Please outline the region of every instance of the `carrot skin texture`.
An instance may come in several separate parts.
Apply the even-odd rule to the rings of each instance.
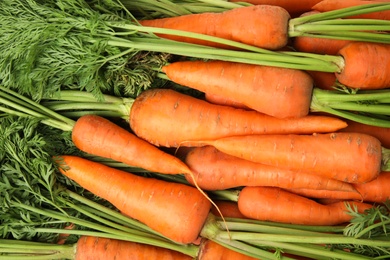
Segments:
[[[221,151],[231,155],[251,161],[301,172],[316,174],[326,177],[351,183],[364,183],[375,179],[381,171],[381,166],[382,154],[380,141],[376,138],[369,135],[357,133],[329,133],[327,134],[299,135],[253,135],[229,137],[207,142],[207,144],[212,145]]]
[[[347,209],[344,202],[340,202],[327,205],[322,205],[308,198],[295,194],[289,192],[279,188],[271,187],[245,187],[240,193],[238,201],[239,208],[242,213],[249,218],[265,221],[272,221],[286,223],[308,225],[336,225],[348,222],[352,217],[347,213]],[[370,204],[358,202],[348,202],[358,207],[359,213],[372,207]]]
[[[208,94],[210,93],[205,93],[205,100],[210,103],[218,105],[221,105],[228,106],[240,109],[252,110],[251,109],[244,105],[239,103],[234,100],[225,98],[218,95]]]
[[[294,193],[307,197],[318,199],[329,199],[354,200],[366,202],[381,203],[385,202],[388,199],[390,199],[390,172],[381,172],[377,178],[369,182],[362,184],[355,184],[353,185],[357,192],[329,191],[322,190],[304,189],[296,189],[288,190]]]
[[[257,259],[232,250],[220,245],[217,243],[211,240],[203,240],[201,244],[201,245],[198,256],[196,259],[199,260],[253,260]]]
[[[334,86],[338,85],[337,84],[337,79],[335,74],[333,73],[317,71],[307,71],[307,72],[312,78],[314,83],[314,87],[315,87],[326,90],[334,90]]]
[[[117,259],[136,260],[156,259],[167,260],[190,260],[194,258],[187,255],[168,249],[150,245],[127,241],[110,239],[106,238],[87,236],[83,236],[79,238],[76,247],[75,260],[113,260]]]
[[[225,218],[246,218],[239,210],[237,202],[233,201],[215,200],[214,202],[217,206],[220,211]],[[215,206],[214,205],[211,209],[211,213],[217,216],[220,215]]]
[[[311,101],[313,86],[313,80],[308,74],[300,70],[289,69],[223,61],[181,61],[172,63],[161,68],[166,74],[168,78],[176,83],[207,93],[215,95],[219,95],[225,98],[233,100],[259,112],[264,113],[279,118],[283,118],[300,117],[308,115]]]
[[[61,165],[67,166],[67,169],[60,167],[60,172],[94,194],[110,202],[124,214],[136,219],[169,238],[179,243],[187,244],[196,240],[211,208],[211,202],[201,193],[195,188],[187,185],[164,181],[151,178],[142,177],[76,156],[65,155],[55,159]],[[166,203],[169,201],[174,201],[174,203]]]
[[[343,8],[351,7],[356,6],[368,4],[378,3],[385,2],[389,2],[388,0],[384,1],[362,0],[342,0],[344,1],[336,0],[324,0],[318,3],[319,4],[314,5],[312,9],[317,11],[324,12],[336,10]],[[381,12],[376,12],[364,14],[356,15],[348,17],[347,18],[373,19],[388,20],[390,20],[390,11],[379,11]]]
[[[354,121],[346,120],[346,121],[348,125],[347,127],[339,130],[341,132],[352,132],[368,134],[377,138],[381,143],[383,147],[390,149],[390,128],[368,125],[364,124]]]
[[[88,115],[80,117],[77,121],[72,131],[72,139],[76,147],[85,152],[95,155],[113,159],[127,164],[133,166],[137,166],[152,171],[167,174],[175,174],[190,173],[190,171],[184,163],[174,156],[164,152],[156,147],[105,118],[95,115]]]
[[[246,1],[238,0],[230,0],[230,2],[245,2],[250,3],[256,5],[274,5],[279,6],[283,8],[290,13],[291,16],[297,16],[301,14],[310,10],[313,6],[322,1],[323,0],[311,0],[299,1],[299,4],[295,1],[287,0],[244,0]]]
[[[319,189],[355,191],[352,185],[341,181],[323,177],[314,174],[298,172],[254,162],[229,155],[218,150],[212,146],[195,147],[187,155],[184,162],[189,166],[199,187],[205,190],[220,190],[244,186],[271,186],[283,188],[293,188],[297,189],[304,188]],[[188,182],[193,183],[192,176],[185,175]]]
[[[351,88],[368,89],[379,89],[390,88],[390,77],[388,76],[390,73],[390,44],[382,44],[358,42],[353,42],[341,49],[339,53],[344,59],[345,63],[344,69],[340,73],[336,73],[337,79],[343,84]]]
[[[255,46],[274,50],[279,49],[287,45],[288,39],[288,24],[290,17],[289,13],[281,7],[268,5],[257,5],[237,8],[220,13],[206,13],[192,14],[175,17],[147,20],[139,20],[140,24],[144,26],[173,29],[209,35],[231,40]],[[192,38],[177,36],[157,34],[158,36],[174,40],[199,44],[216,47],[229,48],[225,45],[217,44],[207,41]]]
[[[168,89],[151,89],[145,91],[139,95],[133,104],[130,113],[129,120],[130,126],[137,136],[157,146],[173,147],[199,145],[194,143],[205,140],[213,140],[219,138],[238,135],[259,134],[278,134],[297,133],[330,132],[346,127],[347,125],[344,121],[333,117],[326,116],[322,117],[312,116],[290,119],[280,119],[254,111],[250,111],[219,105],[211,104],[203,100]]]

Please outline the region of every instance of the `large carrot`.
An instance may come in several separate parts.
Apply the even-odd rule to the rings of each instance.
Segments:
[[[284,169],[250,161],[226,154],[211,146],[196,147],[190,151],[185,158],[185,162],[191,170],[199,187],[205,190],[220,190],[244,186],[272,186],[284,188],[293,188],[298,189],[303,188],[337,190],[344,190],[354,192],[352,185],[344,182],[308,173],[303,173]],[[193,184],[192,176],[186,176],[187,180]]]
[[[184,61],[172,63],[162,68],[170,80],[182,85],[213,95],[219,95],[235,101],[255,110],[266,114],[280,118],[299,117],[304,116],[308,114],[312,95],[313,81],[311,77],[305,72],[298,70],[255,65],[222,61]]]
[[[362,183],[370,181],[376,178],[382,169],[382,149],[380,141],[376,138],[369,135],[357,133],[330,133],[326,134],[300,135],[253,135],[229,137],[202,143],[212,145],[219,150],[231,155],[256,162],[292,170],[302,172],[310,173],[347,182],[356,183]]]
[[[152,27],[166,28],[205,34],[248,44],[274,50],[284,47],[288,41],[288,24],[290,17],[289,13],[281,7],[268,5],[254,5],[256,6],[243,7],[237,8],[220,13],[210,13],[212,12],[185,15],[181,16],[139,21],[141,25]],[[196,39],[164,34],[158,34],[159,36],[175,40],[200,44],[218,47],[227,47],[220,44],[216,44],[212,42]]]
[[[243,188],[239,195],[238,204],[241,213],[250,218],[265,221],[270,221],[295,224],[310,225],[336,225],[345,223],[351,220],[352,216],[348,213],[348,209],[345,203],[349,203],[352,208],[356,207],[360,213],[372,207],[372,205],[359,202],[339,202],[326,205],[319,204],[313,200],[307,198],[275,187],[262,187],[247,187]]]
[[[160,247],[128,241],[111,239],[91,236],[81,236],[75,246],[74,260],[113,260],[117,259],[136,260],[154,259],[169,260],[188,260],[193,259],[192,257],[172,250]]]
[[[310,11],[313,6],[318,3],[322,1],[323,0],[307,0],[296,2],[298,1],[284,0],[244,0],[246,1],[238,0],[228,0],[231,2],[245,2],[250,3],[256,5],[272,5],[279,6],[283,8],[289,12],[292,17],[297,16],[305,12]]]
[[[116,160],[127,164],[131,166],[137,166],[151,171],[168,174],[191,174],[189,168],[180,160],[174,156],[163,151],[116,124],[103,117],[95,115],[86,115],[79,118],[74,125],[72,132],[72,140],[77,148],[90,154]]]
[[[337,80],[345,85],[353,88],[370,89],[390,88],[390,77],[387,76],[390,72],[390,44],[369,44],[362,42],[355,42],[347,45],[339,51],[339,55],[342,56],[345,62],[345,66],[341,72],[336,74]]]
[[[165,236],[179,243],[192,243],[197,239],[209,212],[211,207],[210,201],[200,192],[195,188],[187,185],[159,180],[135,175],[113,168],[76,156],[65,155],[55,158],[60,170],[63,174],[94,194],[108,201],[124,214],[136,219]]]
[[[364,124],[357,122],[349,120],[346,120],[346,121],[348,125],[347,127],[339,130],[341,132],[352,132],[368,134],[377,138],[381,143],[383,147],[388,148],[390,149],[390,128],[375,126]]]
[[[174,147],[190,145],[192,141],[207,140],[212,140],[223,137],[239,135],[256,134],[268,134],[277,133],[281,134],[292,133],[330,132],[334,129],[341,129],[347,125],[343,121],[332,117],[308,116],[300,118],[284,119],[280,119],[253,111],[248,111],[225,106],[211,104],[205,101],[167,89],[155,89],[145,91],[140,95],[132,105],[129,120],[130,125],[135,134],[153,144],[160,146]]]
[[[345,0],[341,1],[337,0],[323,0],[313,6],[312,9],[321,12],[326,12],[354,6],[365,5],[369,4],[385,2],[390,2],[387,0],[382,1],[364,0]],[[375,19],[390,20],[390,11],[382,11],[380,12],[376,12],[364,14],[350,16],[347,18],[354,18]]]
[[[390,172],[381,172],[377,178],[369,182],[362,184],[353,184],[353,185],[357,192],[353,192],[333,191],[325,190],[303,189],[289,189],[289,191],[303,196],[318,199],[326,199],[357,200],[367,202],[371,202],[382,203],[389,199],[390,199]]]

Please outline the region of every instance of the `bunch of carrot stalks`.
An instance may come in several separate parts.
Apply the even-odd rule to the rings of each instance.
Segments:
[[[216,259],[229,249],[234,252],[231,259],[296,259],[301,256],[313,259],[324,256],[314,250],[332,242],[333,237],[309,231],[299,231],[294,243],[304,243],[304,236],[310,237],[313,251],[293,246],[280,235],[234,229],[235,222],[228,222],[231,217],[245,221],[261,221],[288,225],[326,227],[347,227],[357,214],[367,214],[390,199],[390,53],[389,20],[390,4],[385,1],[345,1],[348,17],[340,17],[341,8],[321,9],[336,3],[330,0],[322,0],[312,4],[304,10],[288,9],[286,5],[249,1],[247,5],[218,12],[201,12],[156,19],[138,19],[139,25],[114,24],[114,28],[152,33],[155,42],[165,38],[200,52],[193,55],[167,50],[179,56],[177,61],[170,62],[159,69],[159,77],[168,80],[170,87],[146,90],[134,99],[107,95],[96,96],[86,91],[63,90],[36,101],[6,87],[0,87],[0,111],[8,115],[37,118],[46,125],[71,133],[72,144],[87,155],[109,159],[116,163],[140,168],[149,173],[158,173],[149,177],[133,173],[79,155],[59,154],[53,157],[53,163],[61,174],[81,187],[112,204],[121,214],[139,221],[173,243],[181,245],[195,245],[202,239],[217,247],[219,256],[205,256],[211,249],[198,252],[197,259]],[[243,30],[248,24],[234,29],[237,20],[253,19],[256,24],[267,16],[276,22],[266,24],[252,35]],[[77,245],[67,246],[64,254],[70,259],[87,259],[69,253],[88,241],[95,246],[102,242],[102,247],[109,248],[108,240],[84,236]],[[349,259],[370,259],[353,251],[336,250],[325,257]],[[385,239],[361,240],[365,246],[375,245],[390,253],[390,247],[386,233]],[[332,26],[347,27],[349,21],[355,23],[351,33],[331,32]],[[195,97],[176,91],[176,87],[200,91],[203,96]],[[307,58],[307,63],[302,66],[293,63],[300,58]],[[237,211],[233,213],[222,210],[227,203]],[[275,256],[278,248],[293,254]],[[165,49],[151,46],[147,51],[161,51]],[[186,7],[185,3],[168,2],[174,6]],[[270,57],[270,63],[259,61],[264,57]],[[330,76],[329,85],[321,76]],[[200,250],[212,247],[201,244]],[[116,43],[126,45],[127,39]],[[120,244],[109,250],[117,251]],[[318,42],[325,42],[324,50]],[[341,242],[346,237],[338,234]]]

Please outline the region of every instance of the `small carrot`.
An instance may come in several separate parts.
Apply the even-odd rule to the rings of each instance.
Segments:
[[[129,120],[130,125],[135,134],[153,144],[159,146],[173,147],[195,145],[193,141],[208,140],[212,140],[223,137],[239,135],[256,134],[268,134],[277,133],[281,134],[294,133],[331,132],[346,126],[343,120],[327,116],[308,116],[300,118],[280,119],[253,111],[248,111],[225,106],[215,105],[199,99],[168,89],[149,89],[140,94],[132,105]]]
[[[214,201],[220,211],[224,217],[229,218],[247,218],[239,211],[237,202],[233,201],[223,200],[216,200]],[[211,209],[211,213],[215,215],[219,215],[220,214],[217,210],[216,207],[212,207]]]
[[[139,176],[113,168],[76,156],[65,155],[54,158],[58,164],[60,172],[94,194],[108,201],[124,214],[136,219],[165,236],[179,243],[191,243],[197,239],[209,212],[211,207],[210,201],[197,189],[187,185],[149,178]],[[170,201],[175,203],[166,203]]]
[[[185,173],[190,174],[188,167],[180,160],[174,156],[163,151],[138,137],[129,131],[103,117],[95,115],[86,115],[79,118],[74,125],[72,132],[72,140],[77,148],[83,151],[94,155],[113,159],[127,164],[131,166],[137,166],[152,171],[167,174],[180,174]]]
[[[360,213],[372,207],[370,204],[358,202],[339,202],[327,205],[323,205],[305,197],[274,187],[259,187],[247,187],[243,188],[239,195],[238,204],[241,213],[250,218],[265,221],[271,221],[285,223],[308,225],[336,225],[345,223],[351,220],[352,216],[347,213],[348,209],[345,203],[349,203],[352,208],[356,207]]]
[[[199,187],[205,190],[220,190],[244,186],[272,186],[284,188],[304,188],[321,189],[355,191],[352,185],[341,181],[323,177],[314,174],[298,172],[254,162],[226,154],[211,146],[205,146],[203,147],[197,147],[191,150],[187,155],[184,160],[191,170]],[[187,180],[191,183],[193,182],[192,177],[186,176]]]
[[[390,88],[390,77],[387,76],[390,72],[390,44],[368,44],[364,42],[354,42],[345,46],[339,51],[339,55],[342,56],[345,62],[345,66],[341,72],[336,74],[338,81],[347,86],[352,88],[369,89],[373,89]]]
[[[243,0],[245,1],[239,0],[228,0],[231,2],[245,2],[250,3],[256,5],[272,5],[279,6],[283,8],[289,12],[292,17],[298,16],[299,15],[310,10],[316,4],[322,1],[323,0],[309,0],[299,1],[299,4],[295,1],[287,0]]]
[[[213,95],[217,95],[235,101],[259,112],[280,118],[300,117],[308,114],[312,97],[313,81],[311,77],[306,73],[300,70],[255,65],[223,61],[199,61],[182,61],[172,63],[163,67],[162,70],[173,82]]]
[[[341,1],[337,0],[323,0],[313,6],[312,9],[321,12],[325,12],[329,11],[338,10],[344,8],[362,5],[377,3],[386,2],[390,2],[387,0],[382,1],[366,0],[345,0]],[[364,14],[356,15],[348,17],[349,18],[371,19],[390,20],[390,11],[382,11],[380,12],[376,12]]]
[[[222,152],[251,161],[301,172],[316,174],[326,177],[353,183],[362,183],[370,181],[376,178],[382,169],[382,148],[379,140],[373,136],[357,133],[330,133],[326,134],[300,135],[258,135],[236,136],[224,138],[218,140],[206,141],[202,143],[212,145]]]
[[[369,182],[362,184],[353,184],[353,185],[357,192],[353,192],[333,191],[325,190],[303,189],[289,189],[289,191],[306,197],[318,199],[326,199],[357,200],[365,202],[369,202],[382,203],[389,199],[390,199],[390,172],[381,172],[377,178]]]
[[[375,137],[381,142],[382,146],[386,148],[390,148],[390,128],[375,126],[365,124],[349,120],[346,120],[346,121],[348,125],[347,127],[339,130],[341,132],[350,132],[363,133],[368,134]]]
[[[284,47],[288,41],[288,24],[290,17],[289,13],[281,7],[269,5],[254,5],[252,6],[236,8],[220,13],[210,13],[212,12],[184,15],[180,16],[148,20],[139,20],[140,24],[144,26],[174,29],[209,35],[231,40],[265,48],[275,50]],[[222,45],[202,40],[170,35],[158,34],[159,36],[174,40],[194,43],[217,47],[227,47]]]
[[[128,241],[111,239],[101,237],[85,236],[81,236],[75,246],[74,260],[113,260],[117,259],[138,260],[150,259],[173,260],[189,260],[193,259],[192,257],[172,250],[160,247]]]

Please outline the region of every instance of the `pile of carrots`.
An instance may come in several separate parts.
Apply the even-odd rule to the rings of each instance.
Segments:
[[[390,199],[390,128],[370,126],[324,114],[311,114],[310,109],[313,88],[330,89],[339,82],[350,88],[376,90],[390,88],[390,44],[384,44],[306,37],[289,38],[287,30],[290,17],[297,17],[309,11],[323,12],[339,8],[336,4],[351,5],[386,1],[304,1],[290,5],[291,1],[265,1],[247,0],[255,6],[248,8],[265,9],[273,17],[278,13],[279,29],[274,24],[266,26],[272,31],[260,31],[263,40],[257,34],[241,36],[239,31],[229,31],[230,23],[251,17],[237,9],[218,15],[218,22],[225,24],[208,31],[212,35],[274,50],[292,48],[302,51],[341,57],[344,63],[341,72],[334,73],[296,70],[213,60],[189,60],[174,62],[161,68],[168,79],[177,84],[203,92],[204,98],[197,98],[169,89],[152,89],[144,91],[132,103],[128,112],[129,130],[99,115],[83,115],[70,128],[75,146],[86,153],[111,159],[161,174],[185,176],[185,184],[140,176],[73,155],[59,155],[54,158],[60,172],[87,190],[110,202],[122,213],[140,221],[176,243],[187,244],[198,243],[209,212],[229,217],[305,225],[339,225],[347,223],[353,218],[348,212],[348,204],[360,213]],[[139,22],[143,25],[185,30],[198,27],[192,22],[185,22],[189,17],[157,19]],[[237,197],[222,202],[213,199],[213,191],[237,190]],[[92,238],[82,237],[77,247],[88,248],[87,243],[94,245],[87,250],[97,250],[98,243]],[[196,21],[210,27],[217,15],[199,14]],[[373,19],[389,20],[389,11],[380,14]],[[176,255],[165,259],[186,259],[189,257]],[[107,247],[108,240],[98,239],[102,247]],[[119,244],[109,250],[119,251]],[[250,40],[263,41],[271,46]],[[179,41],[192,39],[171,38]],[[229,205],[229,211],[225,211],[224,205]],[[201,40],[194,44],[207,44]],[[76,259],[86,259],[77,255]],[[274,44],[273,40],[282,40]]]

